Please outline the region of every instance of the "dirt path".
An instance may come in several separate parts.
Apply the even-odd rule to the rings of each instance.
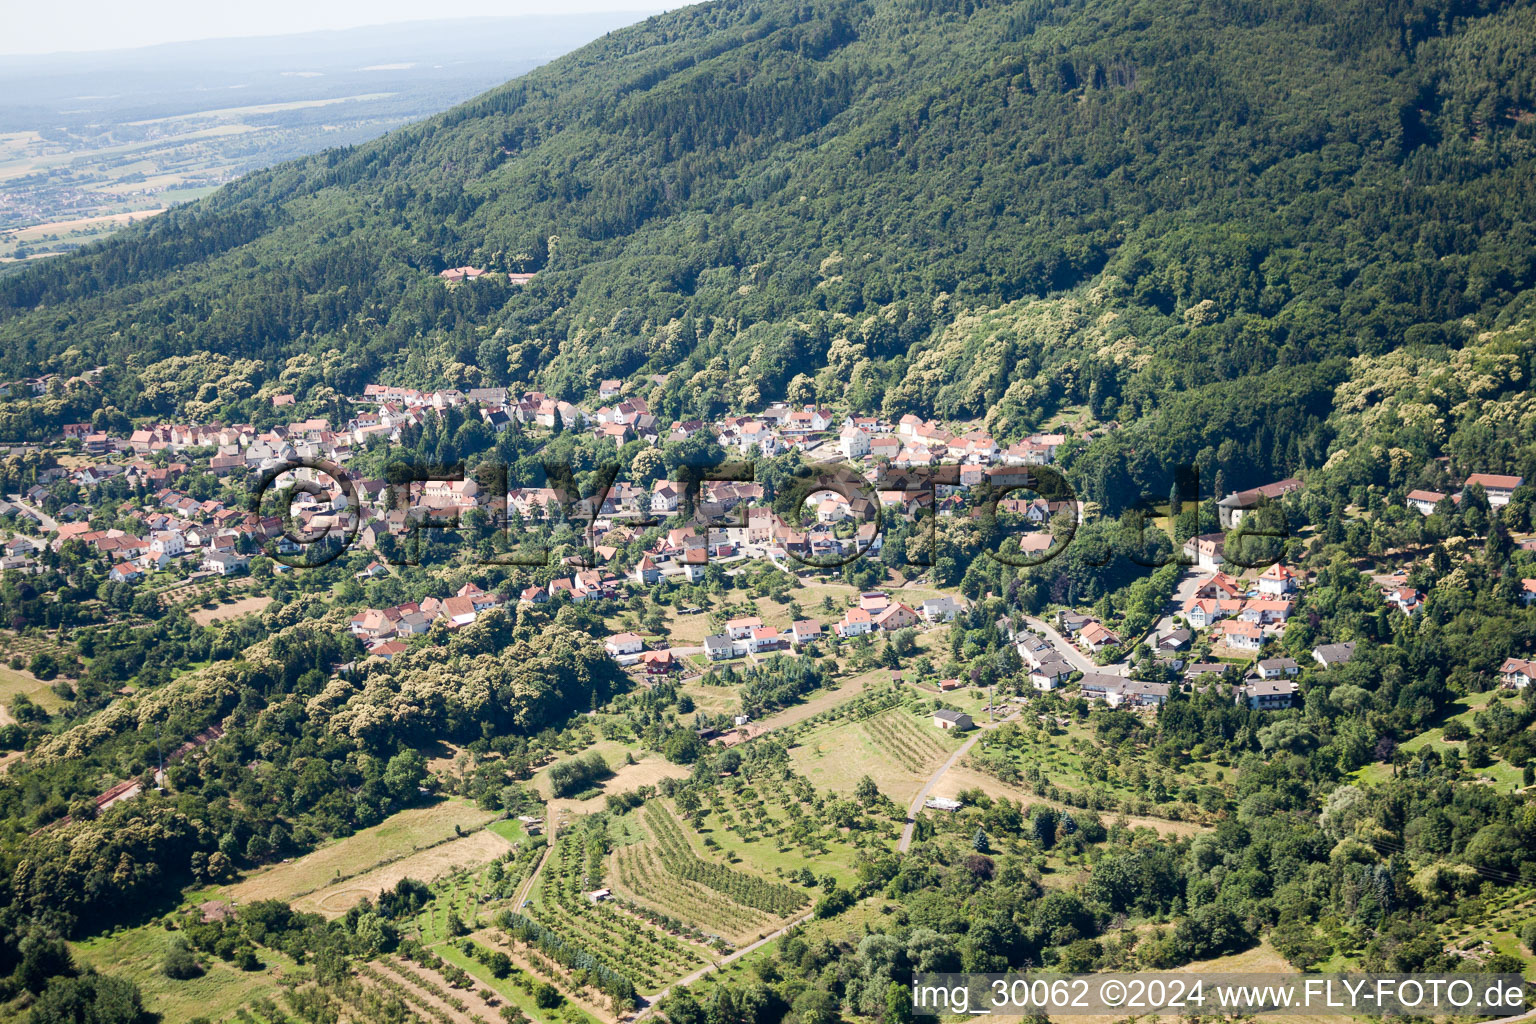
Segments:
[[[970,750],[989,729],[1000,723],[980,728],[947,758],[943,764],[934,772],[912,800],[907,813],[907,820],[897,847],[898,852],[904,853],[909,850],[914,835],[917,816],[921,811],[926,800],[943,778]],[[1016,718],[1020,712],[1016,710],[1001,721],[1005,722]]]
[[[646,1004],[635,1018],[636,1022],[648,1015],[662,999],[666,997],[674,988],[685,987],[701,979],[719,969],[781,937],[792,929],[811,920],[814,914],[808,913],[799,917],[771,933],[727,955],[714,963],[699,969],[664,988],[645,1000]]]

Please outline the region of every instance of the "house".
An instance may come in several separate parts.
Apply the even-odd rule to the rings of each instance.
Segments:
[[[933,724],[942,730],[963,732],[971,729],[974,725],[972,717],[966,713],[949,709],[939,709],[933,713]]]
[[[1160,707],[1167,701],[1170,689],[1168,684],[1127,679],[1121,684],[1118,699],[1114,693],[1107,694],[1107,702],[1112,708],[1124,705],[1136,707]]]
[[[392,636],[396,633],[396,622],[398,615],[391,615],[392,610],[367,609],[353,616],[349,623],[350,632],[355,636],[366,641]]]
[[[1085,624],[1079,633],[1081,641],[1092,651],[1099,652],[1110,646],[1120,645],[1121,641],[1118,635],[1099,622],[1095,621]]]
[[[1015,649],[1023,661],[1032,666],[1037,666],[1047,657],[1058,656],[1051,644],[1036,634],[1027,630],[1021,630],[1014,634],[1015,642]]]
[[[646,674],[650,676],[666,675],[679,670],[680,664],[670,650],[642,652],[639,656],[640,663],[644,666]]]
[[[1155,649],[1159,651],[1175,651],[1182,650],[1192,641],[1193,635],[1190,630],[1181,627],[1174,629],[1156,640]]]
[[[729,636],[722,634],[707,636],[703,642],[703,647],[707,660],[712,662],[729,659],[735,654],[734,646]]]
[[[1195,536],[1186,541],[1183,547],[1184,558],[1204,570],[1214,572],[1224,563],[1224,553],[1225,535],[1220,533],[1214,533]]]
[[[1289,599],[1272,598],[1251,600],[1244,603],[1239,613],[1240,618],[1244,621],[1264,625],[1278,623],[1283,623],[1289,619],[1294,609],[1294,602]]]
[[[1266,569],[1258,578],[1258,588],[1261,595],[1276,597],[1282,597],[1297,590],[1295,573],[1283,564],[1277,562]]]
[[[1292,707],[1297,686],[1294,681],[1277,679],[1252,681],[1244,684],[1237,692],[1234,699],[1240,703],[1246,703],[1249,709],[1265,711],[1286,709]]]
[[[1503,683],[1507,686],[1519,689],[1529,686],[1536,677],[1536,661],[1508,658],[1500,668],[1500,676]]]
[[[875,628],[872,617],[868,611],[861,608],[851,608],[845,614],[842,620],[835,625],[834,629],[841,638],[845,639],[869,633]]]
[[[1106,699],[1108,694],[1112,691],[1118,693],[1120,685],[1124,682],[1123,677],[1094,672],[1084,674],[1079,683],[1079,692],[1085,699]]]
[[[1184,618],[1196,629],[1205,629],[1225,618],[1238,614],[1243,603],[1235,600],[1222,600],[1207,598],[1190,600],[1183,609]]]
[[[642,637],[634,633],[622,633],[607,638],[604,644],[607,653],[613,658],[640,654],[644,648],[644,642]]]
[[[1348,664],[1353,657],[1356,646],[1355,641],[1321,645],[1314,649],[1312,653],[1315,660],[1325,668],[1331,668],[1337,665]]]
[[[1397,587],[1386,590],[1385,597],[1386,603],[1411,617],[1423,608],[1424,595],[1416,589],[1411,587]]]
[[[747,640],[749,650],[754,653],[760,653],[781,648],[787,645],[785,640],[781,638],[776,628],[762,626],[753,629]]]
[[[1255,666],[1261,679],[1268,680],[1293,677],[1300,673],[1300,667],[1294,659],[1286,657],[1259,660]]]
[[[1408,492],[1405,503],[1407,507],[1414,509],[1424,516],[1432,515],[1440,502],[1446,498],[1446,494],[1439,492],[1420,489],[1416,489]]]
[[[600,399],[606,401],[616,397],[620,394],[622,387],[622,381],[615,379],[608,379],[600,382],[599,387],[599,395]]]
[[[752,616],[728,620],[725,625],[728,636],[733,640],[746,640],[750,638],[754,630],[761,628],[763,624],[760,618]]]
[[[1196,683],[1208,677],[1216,677],[1217,681],[1225,675],[1228,666],[1223,663],[1200,663],[1191,666],[1185,670],[1184,676],[1185,680],[1191,683]]]
[[[1168,700],[1169,688],[1167,684],[1146,682],[1097,673],[1088,673],[1080,682],[1080,691],[1085,698],[1102,700],[1111,708],[1126,706],[1160,706]]]
[[[1521,579],[1521,590],[1519,596],[1519,600],[1523,605],[1528,606],[1536,602],[1536,579],[1530,578]]]
[[[1523,478],[1518,476],[1476,473],[1467,477],[1463,485],[1464,489],[1475,484],[1481,486],[1485,493],[1490,507],[1497,508],[1508,505],[1514,492],[1523,482]]]
[[[947,622],[953,620],[960,609],[958,604],[951,596],[942,596],[922,601],[919,611],[923,619],[928,622]]]
[[[656,584],[661,578],[661,572],[649,555],[644,555],[632,571],[632,575],[636,582],[645,585]]]
[[[949,679],[940,680],[938,684],[940,691],[945,692],[961,689],[963,685],[958,678],[947,678]]]
[[[219,575],[226,576],[247,569],[249,565],[249,557],[232,551],[215,551],[204,557],[201,568]]]
[[[114,566],[108,575],[113,582],[135,582],[141,578],[143,574],[137,566],[127,562],[123,562]]]
[[[846,459],[860,459],[870,453],[870,440],[868,434],[857,426],[850,425],[844,427],[839,435],[839,446]]]
[[[798,649],[803,645],[820,639],[822,635],[822,626],[817,620],[798,620],[791,625],[790,635],[792,646]]]
[[[1194,598],[1223,600],[1244,597],[1247,590],[1240,580],[1226,573],[1218,572],[1199,584],[1193,592]]]
[[[917,614],[908,606],[900,602],[896,602],[875,613],[873,617],[874,624],[880,629],[886,631],[891,631],[915,625],[919,620]]]
[[[1089,624],[1096,621],[1092,616],[1068,611],[1060,611],[1057,615],[1058,628],[1069,634],[1075,634]]]
[[[1288,478],[1280,481],[1244,491],[1231,493],[1217,503],[1218,514],[1223,530],[1236,528],[1245,516],[1264,501],[1276,500],[1286,494],[1300,489],[1302,483],[1294,478]]]
[[[1044,659],[1028,673],[1033,688],[1042,692],[1049,692],[1062,683],[1070,676],[1073,670],[1070,664],[1058,656],[1053,655]]]
[[[877,613],[887,607],[891,603],[888,595],[880,591],[869,591],[860,593],[858,607],[863,610],[873,613]]]
[[[1240,620],[1228,620],[1221,623],[1218,629],[1219,638],[1230,647],[1238,650],[1255,651],[1261,647],[1264,639],[1262,627],[1256,623]]]
[[[672,481],[663,479],[655,482],[652,487],[650,502],[650,508],[652,512],[669,514],[677,511],[680,506],[682,496],[681,491],[677,484]]]

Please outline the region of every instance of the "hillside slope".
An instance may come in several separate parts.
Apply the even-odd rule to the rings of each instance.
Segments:
[[[1150,0],[814,0],[722,0],[662,15],[607,37],[458,108],[372,143],[278,166],[81,254],[0,279],[0,367],[9,374],[150,363],[200,353],[258,360],[250,386],[143,388],[133,373],[108,374],[108,404],[129,414],[250,413],[257,389],[297,353],[330,354],[287,383],[346,392],[376,378],[435,384],[525,383],[574,398],[606,376],[672,372],[655,401],[661,416],[695,414],[782,397],[846,398],[857,408],[992,419],[1006,437],[1067,402],[1098,401],[1101,413],[1134,423],[1183,391],[1259,409],[1267,435],[1222,460],[1255,475],[1325,457],[1327,399],[1354,357],[1408,347],[1432,352],[1528,314],[1535,274],[1536,7],[1531,2],[1203,0],[1173,7]],[[10,408],[1,419],[10,437],[102,408],[95,395]],[[525,290],[493,282],[446,290],[434,273],[464,263],[539,273]],[[1195,454],[1197,438],[1142,454],[1160,464]],[[1077,309],[1045,330],[1042,297]],[[961,315],[993,317],[991,330],[956,331]]]

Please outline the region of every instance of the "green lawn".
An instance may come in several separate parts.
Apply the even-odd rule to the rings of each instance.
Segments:
[[[487,826],[489,830],[505,839],[511,843],[516,844],[528,837],[522,822],[512,819],[502,819],[493,822]]]

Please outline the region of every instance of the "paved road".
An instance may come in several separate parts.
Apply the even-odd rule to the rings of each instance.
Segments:
[[[1053,627],[1043,620],[1027,615],[1023,617],[1028,626],[1048,641],[1074,669],[1081,672],[1116,675],[1125,675],[1130,666],[1124,662],[1103,666],[1099,666],[1072,644]]]
[[[23,500],[20,495],[10,495],[10,502],[38,517],[43,533],[57,531],[59,524],[53,517],[49,516],[40,509]]]

